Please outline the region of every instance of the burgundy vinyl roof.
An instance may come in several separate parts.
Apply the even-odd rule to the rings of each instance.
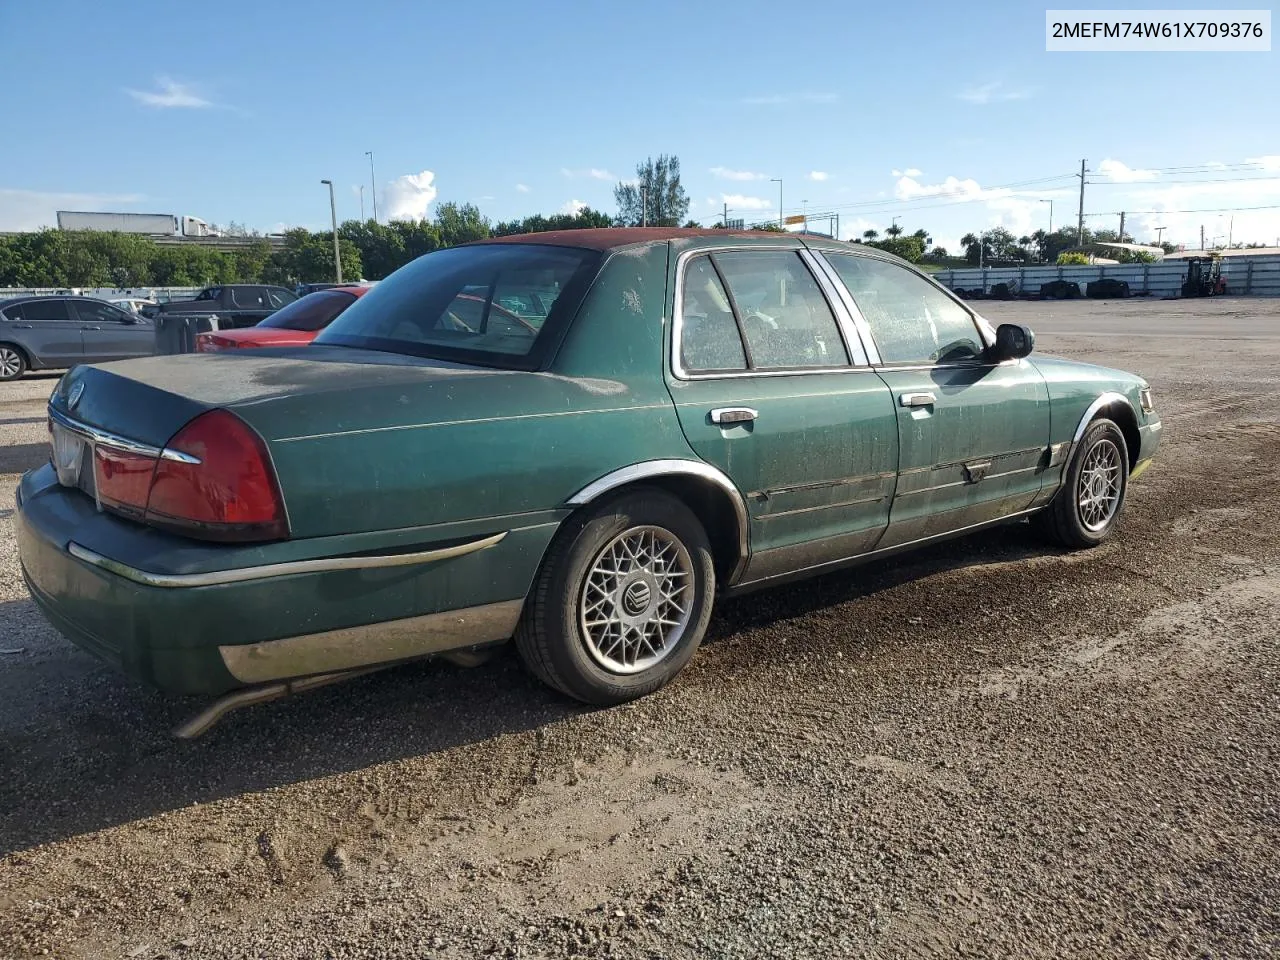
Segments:
[[[695,238],[744,238],[758,240],[773,237],[777,239],[794,239],[793,234],[771,234],[759,231],[733,231],[718,229],[661,227],[630,227],[626,228],[595,228],[540,232],[485,239],[477,243],[531,243],[571,247],[604,251],[633,244]]]

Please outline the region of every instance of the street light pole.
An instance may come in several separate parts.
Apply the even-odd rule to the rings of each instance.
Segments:
[[[376,181],[373,152],[367,150],[366,154],[369,158],[370,162],[373,217],[375,224],[378,220],[376,194]]]
[[[783,216],[783,195],[782,178],[771,178],[770,182],[777,182],[779,185],[779,204],[778,225],[781,230],[784,227]]]
[[[364,188],[362,183],[359,188],[361,219],[361,223],[365,222],[364,192]]]
[[[1054,199],[1042,199],[1040,202],[1049,204],[1049,226],[1048,233],[1052,234],[1053,230],[1053,207]]]
[[[640,189],[642,200],[642,227],[647,227],[647,185],[641,182]]]
[[[328,186],[331,206],[331,219],[333,235],[336,281],[340,285],[343,281],[340,254],[339,238],[337,232],[336,209],[333,184],[331,180],[323,179],[321,183]]]

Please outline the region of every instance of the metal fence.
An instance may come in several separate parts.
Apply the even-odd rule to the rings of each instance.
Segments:
[[[1178,297],[1188,269],[1184,260],[1167,260],[1149,264],[1079,265],[1059,266],[1051,265],[943,270],[933,274],[935,279],[952,289],[991,291],[993,284],[1008,283],[1012,293],[1038,294],[1042,284],[1057,280],[1077,282],[1083,295],[1088,282],[1106,278],[1127,281],[1133,295]],[[1280,255],[1222,257],[1222,276],[1227,280],[1227,294],[1280,296]]]
[[[149,287],[127,288],[75,288],[71,287],[57,288],[48,288],[0,288],[0,300],[20,296],[45,296],[68,295],[93,297],[107,300],[123,298],[133,298],[150,299],[162,303],[176,300],[193,299],[204,287]]]

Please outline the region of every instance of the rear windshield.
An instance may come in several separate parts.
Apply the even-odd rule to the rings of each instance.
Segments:
[[[555,346],[584,295],[601,257],[596,252],[540,245],[512,244],[484,244],[447,249],[421,257],[392,274],[348,309],[319,336],[315,343],[355,347],[516,369],[537,369]]]
[[[355,295],[345,291],[327,290],[310,294],[285,306],[258,324],[259,328],[265,328],[312,332],[322,330],[357,299]]]

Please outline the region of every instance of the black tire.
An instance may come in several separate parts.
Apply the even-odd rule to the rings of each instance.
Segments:
[[[1049,506],[1032,517],[1033,526],[1053,542],[1075,549],[1095,547],[1107,539],[1121,516],[1127,491],[1129,464],[1127,445],[1122,431],[1111,419],[1098,418],[1089,425],[1076,448],[1065,474],[1063,485]],[[1097,449],[1099,456],[1110,453],[1103,448],[1109,443],[1118,457],[1116,503],[1103,523],[1096,515],[1087,520],[1080,504],[1082,489],[1081,478],[1091,454]]]
[[[571,517],[551,545],[532,587],[515,639],[517,649],[529,670],[549,686],[569,696],[594,705],[614,705],[655,692],[679,672],[697,650],[710,618],[715,590],[715,574],[712,551],[703,526],[691,510],[677,498],[654,488],[637,488]],[[580,614],[592,568],[617,539],[636,528],[653,528],[683,546],[692,582],[692,598],[679,635],[651,666],[628,673],[608,668],[601,658],[609,659],[590,645]]]
[[[10,381],[18,379],[25,373],[29,366],[25,352],[19,347],[6,343],[0,343],[0,381]]]

